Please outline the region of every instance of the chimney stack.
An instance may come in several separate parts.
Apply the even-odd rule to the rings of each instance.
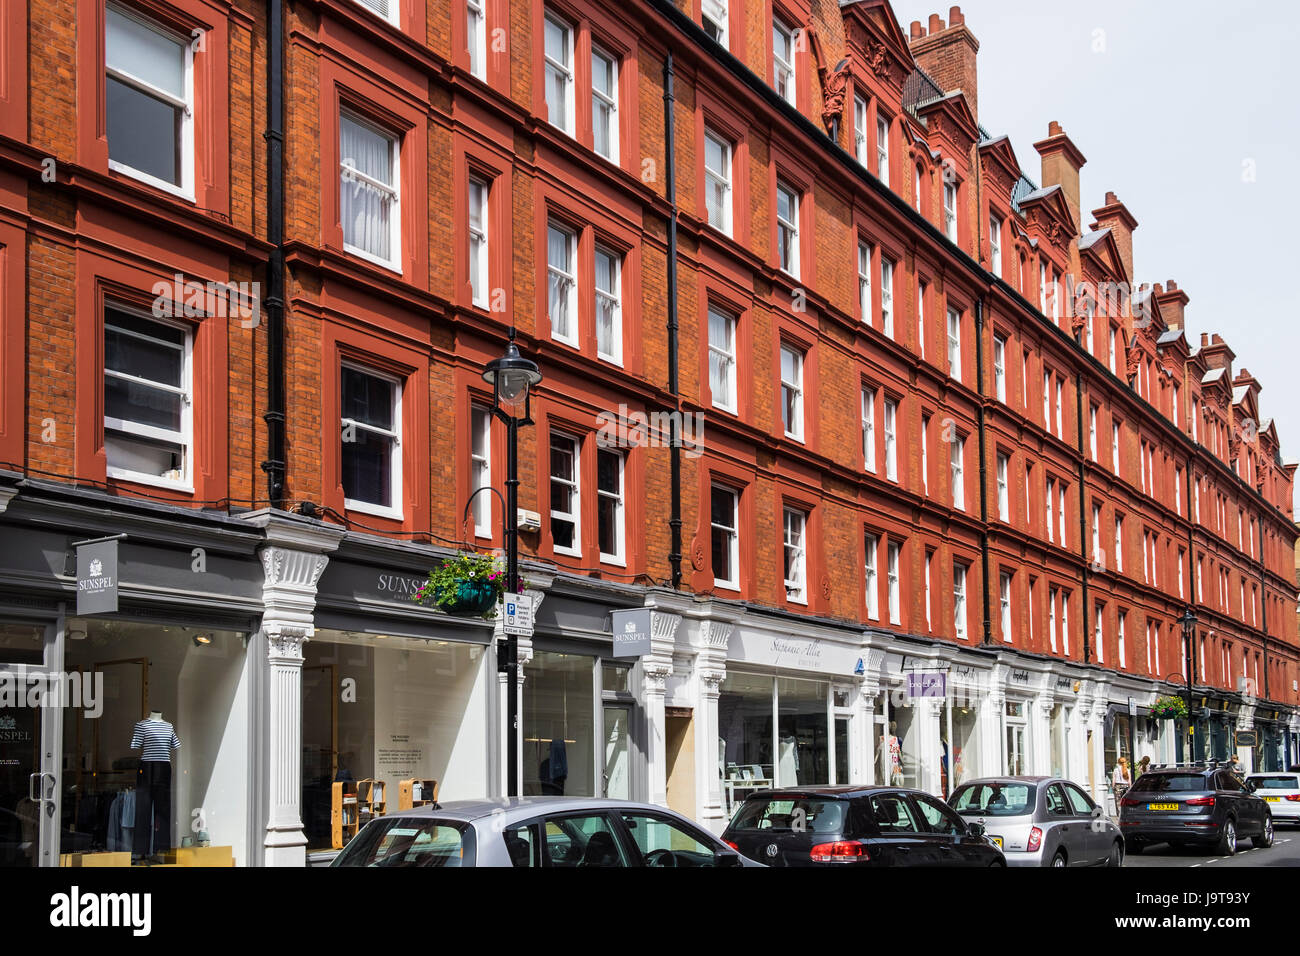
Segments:
[[[1161,314],[1165,317],[1167,326],[1171,329],[1185,329],[1185,308],[1190,300],[1188,295],[1179,288],[1174,280],[1167,280],[1163,294],[1156,295]]]
[[[1105,206],[1091,212],[1094,218],[1093,229],[1110,228],[1119,249],[1128,281],[1132,283],[1135,279],[1133,253],[1133,231],[1139,226],[1137,221],[1113,192],[1107,192]]]
[[[1082,228],[1080,209],[1080,170],[1086,163],[1086,158],[1065,133],[1058,122],[1051,121],[1047,138],[1034,144],[1042,159],[1042,187],[1060,185],[1078,230]]]
[[[978,41],[965,24],[965,19],[959,6],[953,6],[949,12],[949,22],[947,26],[937,13],[929,16],[928,32],[921,28],[919,20],[911,25],[909,46],[916,63],[938,83],[945,93],[960,91],[965,95],[972,113],[978,118],[977,65]]]

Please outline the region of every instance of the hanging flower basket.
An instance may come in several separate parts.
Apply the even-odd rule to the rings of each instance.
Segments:
[[[444,612],[459,616],[479,616],[489,619],[495,617],[496,607],[505,589],[505,572],[501,568],[497,559],[492,556],[474,553],[461,555],[447,560],[429,572],[427,582],[412,595],[412,600],[425,605],[431,604]]]
[[[1187,717],[1187,706],[1185,701],[1182,697],[1174,696],[1163,696],[1156,699],[1150,712],[1153,717],[1163,720],[1172,720],[1183,719]]]

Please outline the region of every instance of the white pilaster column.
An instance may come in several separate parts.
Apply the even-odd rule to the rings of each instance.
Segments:
[[[728,821],[728,815],[723,797],[719,753],[720,730],[719,721],[719,702],[720,686],[726,675],[727,646],[735,626],[729,622],[707,620],[701,623],[695,666],[698,701],[695,711],[695,744],[697,807],[696,821],[715,834],[723,832]]]
[[[641,659],[646,731],[645,748],[648,802],[667,806],[667,766],[665,696],[667,679],[671,675],[675,636],[682,619],[679,615],[653,610],[651,616],[651,653]]]
[[[990,678],[989,694],[981,701],[979,717],[981,776],[998,776],[1006,773],[1004,720],[1006,703],[1005,690],[1006,668],[1000,665],[994,668]]]
[[[306,866],[306,842],[301,815],[302,668],[304,643],[313,636],[316,586],[328,562],[327,552],[335,550],[346,533],[341,529],[280,512],[265,510],[248,515],[246,520],[265,531],[267,541],[259,550],[264,572],[261,639],[266,648],[266,669],[264,687],[262,737],[265,748],[265,775],[261,795],[268,818],[261,863],[267,866]]]
[[[877,782],[878,772],[875,764],[876,756],[875,740],[876,736],[875,707],[880,690],[879,684],[874,681],[864,679],[859,686],[859,691],[855,704],[854,728],[855,744],[852,749],[850,783],[860,785],[869,785]]]
[[[914,719],[917,723],[916,731],[918,736],[918,788],[933,794],[941,794],[940,768],[942,760],[942,749],[940,743],[940,714],[942,706],[942,698],[923,698],[914,702],[915,710]]]

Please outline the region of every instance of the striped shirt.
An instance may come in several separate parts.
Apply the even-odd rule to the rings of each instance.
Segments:
[[[135,725],[132,740],[130,745],[131,749],[143,748],[142,761],[171,761],[171,750],[179,748],[181,744],[175,732],[172,724],[163,720],[144,719]]]

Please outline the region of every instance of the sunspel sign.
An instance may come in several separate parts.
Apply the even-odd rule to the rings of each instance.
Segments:
[[[81,543],[77,545],[77,615],[92,615],[118,612],[118,539],[108,539]]]
[[[647,608],[612,611],[613,655],[616,658],[645,656],[651,652],[651,610]]]

